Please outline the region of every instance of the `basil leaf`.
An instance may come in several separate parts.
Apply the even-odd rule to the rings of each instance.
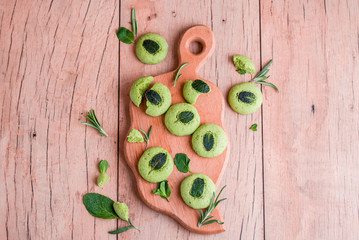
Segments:
[[[243,91],[238,94],[238,99],[243,102],[246,103],[250,104],[254,102],[256,99],[256,95],[251,92],[245,91]]]
[[[182,153],[177,153],[174,159],[174,161],[176,166],[179,171],[184,173],[191,172],[189,164],[190,162],[190,160],[186,154]]]
[[[255,131],[257,131],[257,124],[255,123],[254,125],[253,123],[249,129]]]
[[[190,111],[184,111],[180,113],[177,117],[177,119],[183,123],[189,123],[194,117],[194,113],[193,113]]]
[[[151,172],[154,168],[154,170],[158,170],[162,168],[165,163],[166,163],[167,157],[165,153],[159,153],[154,156],[150,162],[150,165],[152,169]]]
[[[171,194],[171,190],[170,188],[167,180],[163,180],[165,181],[161,181],[158,185],[158,188],[154,190],[153,191],[154,194],[159,195],[160,195],[162,199],[163,198],[167,200],[168,201],[169,201],[168,197],[169,198]]]
[[[133,225],[129,225],[131,226],[127,226],[113,231],[107,232],[110,234],[117,234],[122,233],[130,229],[135,228]]]
[[[144,40],[142,44],[144,48],[145,48],[147,52],[153,55],[154,55],[159,51],[160,47],[158,43],[152,40],[148,39],[147,39],[145,40]]]
[[[134,42],[134,37],[133,33],[129,30],[123,27],[120,27],[116,33],[119,40],[124,43],[129,44],[135,43]]]
[[[208,151],[209,151],[213,148],[214,144],[214,137],[212,133],[206,133],[203,138],[203,144],[207,152]]]
[[[145,95],[147,100],[153,104],[155,105],[159,105],[162,101],[162,99],[160,95],[155,91],[154,90],[151,90],[147,91]]]
[[[201,93],[208,93],[210,90],[210,88],[207,83],[201,80],[197,79],[192,83],[192,87],[197,91]]]
[[[99,163],[99,169],[101,173],[106,173],[107,169],[108,169],[108,165],[109,165],[107,160],[101,160]]]
[[[103,195],[95,193],[86,193],[83,198],[83,202],[87,210],[92,216],[105,219],[114,219],[118,218],[116,213],[113,208],[113,203],[115,202],[111,199]]]
[[[201,197],[204,191],[204,179],[200,178],[196,178],[193,183],[192,186],[192,187],[190,191],[190,195],[192,195],[194,197]]]

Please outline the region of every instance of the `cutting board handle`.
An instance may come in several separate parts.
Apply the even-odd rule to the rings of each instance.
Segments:
[[[179,46],[179,58],[180,66],[185,63],[191,63],[185,68],[191,68],[197,73],[200,68],[212,54],[214,50],[215,46],[215,42],[214,35],[211,29],[204,25],[199,25],[192,27],[185,31],[181,38]],[[199,42],[202,46],[202,51],[197,54],[192,53],[189,47],[192,42]]]

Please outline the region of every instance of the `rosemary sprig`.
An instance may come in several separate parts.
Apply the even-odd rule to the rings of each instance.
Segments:
[[[84,115],[84,117],[91,123],[86,122],[82,122],[82,124],[92,127],[98,130],[100,134],[107,137],[108,136],[99,122],[97,118],[93,109],[91,109],[88,113],[88,115]]]
[[[135,36],[137,37],[138,31],[138,24],[136,19],[135,8],[132,8],[131,14],[131,18],[132,30]]]
[[[213,192],[213,193],[210,204],[206,211],[205,210],[204,214],[202,210],[198,210],[200,215],[200,218],[198,223],[198,227],[214,223],[223,224],[225,223],[217,220],[211,219],[213,220],[209,220],[214,217],[210,215],[215,208],[216,208],[219,203],[225,200],[226,200],[226,198],[219,200],[218,199],[221,193],[226,186],[226,184],[220,191],[215,200],[214,202],[215,192]]]
[[[266,81],[264,81],[270,77],[270,75],[268,76],[265,75],[270,71],[269,67],[272,63],[273,60],[271,59],[265,67],[250,81],[264,85],[272,87],[278,91],[279,92],[278,88],[273,84]]]
[[[149,144],[151,134],[152,130],[152,124],[149,129],[148,134],[142,129],[139,130],[144,134],[144,137],[145,135],[144,139],[146,143],[146,150]]]
[[[181,65],[175,76],[174,86],[175,86],[178,80],[182,75],[181,73],[180,75],[180,71],[181,71],[183,67],[187,66],[189,63],[185,63]]]

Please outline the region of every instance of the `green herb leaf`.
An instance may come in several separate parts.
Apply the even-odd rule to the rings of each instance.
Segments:
[[[114,201],[111,199],[103,195],[95,193],[86,193],[83,198],[83,202],[87,210],[92,216],[105,219],[114,219],[118,218],[116,213],[114,209],[113,210],[113,205]]]
[[[130,226],[123,227],[118,229],[117,230],[108,232],[110,234],[117,234],[122,233],[130,229],[135,228],[137,229],[132,223],[129,218],[128,221],[130,224]]]
[[[175,156],[174,161],[176,166],[179,171],[184,173],[191,172],[189,164],[190,164],[190,160],[186,154],[182,153],[177,153]]]
[[[91,109],[88,113],[88,115],[84,115],[84,117],[91,123],[83,122],[81,123],[83,124],[92,127],[98,130],[100,134],[107,137],[108,136],[106,132],[104,130],[100,123],[99,123],[97,118],[93,109]]]
[[[99,163],[99,169],[101,173],[106,173],[107,169],[108,169],[108,165],[109,165],[107,160],[101,160]]]
[[[169,201],[169,198],[171,194],[171,190],[170,188],[167,180],[163,180],[165,181],[161,181],[158,185],[158,188],[154,190],[153,191],[154,194],[159,195],[162,197],[160,198],[167,199],[165,200]]]
[[[251,92],[245,91],[243,91],[238,94],[238,99],[243,102],[246,103],[250,104],[254,102],[256,99],[256,95]]]
[[[206,133],[203,138],[203,144],[207,152],[208,151],[209,151],[213,148],[214,144],[214,137],[212,133]]]
[[[131,18],[132,30],[135,36],[137,36],[138,32],[136,16],[135,12],[135,8],[132,8],[131,14]]]
[[[190,122],[194,117],[194,113],[190,111],[184,111],[180,113],[177,117],[178,120],[185,124]]]
[[[257,131],[257,124],[255,123],[254,125],[253,123],[249,129],[255,131]]]
[[[181,73],[180,75],[180,71],[181,71],[183,67],[187,66],[189,63],[185,63],[181,65],[177,72],[175,76],[174,86],[175,86],[178,80],[182,75]]]
[[[139,130],[144,134],[144,139],[146,143],[146,150],[149,144],[151,134],[152,130],[152,124],[149,129],[148,134],[142,129]]]
[[[279,92],[278,88],[277,88],[274,84],[264,81],[270,77],[265,75],[269,72],[269,66],[272,64],[273,60],[270,60],[266,66],[252,79],[253,82],[258,83],[263,85],[272,87]]]
[[[201,197],[203,193],[204,189],[204,184],[205,186],[204,179],[200,178],[196,178],[193,183],[192,186],[190,193],[191,196],[196,197]]]
[[[210,202],[209,208],[208,206],[207,210],[203,213],[203,211],[201,210],[199,210],[200,218],[198,223],[198,227],[214,223],[222,224],[225,222],[221,222],[217,220],[209,220],[214,217],[209,215],[211,214],[211,212],[216,208],[219,203],[227,199],[225,198],[218,201],[218,199],[223,190],[226,186],[224,186],[220,191],[215,200],[214,199],[215,195],[214,191]]]
[[[150,172],[154,170],[158,170],[162,168],[166,162],[167,158],[166,154],[164,153],[160,153],[156,154],[151,160],[150,163],[151,168],[152,168]]]
[[[205,82],[199,79],[197,79],[193,81],[192,86],[195,90],[201,93],[206,93],[210,92],[210,88],[208,84]]]
[[[151,54],[154,55],[160,50],[160,47],[158,43],[152,40],[148,39],[147,39],[145,40],[144,40],[142,44],[146,51]]]
[[[129,44],[135,43],[134,42],[134,35],[131,31],[126,28],[122,27],[120,27],[116,33],[119,40],[124,43]]]
[[[160,95],[155,91],[154,90],[151,90],[147,91],[145,95],[147,100],[153,104],[155,105],[159,105],[162,101],[162,99]]]

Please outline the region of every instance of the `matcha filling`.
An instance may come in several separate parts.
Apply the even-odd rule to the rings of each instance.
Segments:
[[[253,92],[243,91],[238,94],[238,100],[239,100],[245,103],[249,104],[253,103],[256,99],[256,98],[255,94],[251,93]]]
[[[144,48],[145,48],[147,52],[153,55],[154,55],[159,51],[160,47],[158,43],[152,40],[146,39],[148,40],[144,40],[142,44]]]
[[[203,195],[205,184],[204,179],[200,178],[196,178],[193,183],[192,186],[191,190],[190,191],[190,195],[194,197],[201,197]]]

